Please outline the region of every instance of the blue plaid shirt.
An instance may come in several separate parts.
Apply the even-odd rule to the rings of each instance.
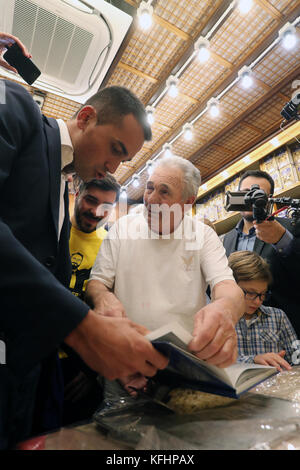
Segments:
[[[236,325],[236,329],[238,341],[238,362],[242,362],[253,363],[255,355],[271,352],[279,353],[282,349],[286,351],[285,360],[292,365],[292,355],[298,347],[292,344],[297,338],[296,334],[289,320],[284,312],[278,308],[262,306],[252,317],[248,325],[245,319],[242,317]]]

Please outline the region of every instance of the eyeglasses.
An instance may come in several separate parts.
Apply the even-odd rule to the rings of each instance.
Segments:
[[[249,300],[254,300],[257,298],[258,298],[262,301],[268,300],[270,298],[271,292],[269,291],[263,293],[249,292],[244,289],[242,289],[244,293],[245,298]]]

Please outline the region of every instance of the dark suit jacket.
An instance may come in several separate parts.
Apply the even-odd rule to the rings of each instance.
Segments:
[[[54,351],[64,339],[83,319],[89,310],[88,306],[71,294],[63,285],[68,287],[71,270],[68,245],[69,235],[69,224],[66,216],[59,243],[58,232],[59,197],[61,176],[61,159],[60,136],[56,121],[42,116],[38,107],[23,87],[10,81],[0,80],[0,87],[5,88],[0,95],[5,102],[0,104],[0,293],[0,331],[4,336],[7,347],[7,368],[18,377],[22,377],[44,358]]]
[[[300,226],[299,222],[295,227],[291,225],[290,219],[278,218],[276,220],[291,232],[294,236],[290,249],[289,254],[286,256],[275,250],[272,245],[264,242],[256,238],[254,246],[254,251],[267,260],[270,266],[273,278],[272,293],[271,299],[267,305],[279,307],[287,314],[296,332],[299,339],[300,337]],[[227,256],[236,251],[238,236],[236,227],[225,235],[223,242]]]

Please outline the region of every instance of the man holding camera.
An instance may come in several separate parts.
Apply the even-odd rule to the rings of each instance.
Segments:
[[[299,310],[300,300],[299,282],[300,264],[300,222],[293,226],[290,220],[285,218],[276,218],[273,220],[264,220],[258,223],[253,216],[253,212],[246,212],[241,212],[242,219],[239,222],[236,227],[226,234],[223,241],[227,256],[236,251],[245,250],[254,251],[267,260],[270,266],[273,278],[272,293],[268,305],[283,309],[287,314],[295,330],[298,337],[300,337],[300,314]],[[268,173],[258,170],[244,172],[240,180],[239,185],[239,191],[249,191],[252,185],[258,185],[260,189],[264,190],[268,197],[271,197],[274,191],[274,182],[272,178]]]

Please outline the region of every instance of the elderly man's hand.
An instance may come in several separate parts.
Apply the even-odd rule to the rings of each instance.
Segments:
[[[103,295],[103,296],[101,300],[94,309],[94,312],[101,315],[109,317],[126,317],[126,315],[125,310],[123,305],[116,297],[113,293],[109,292],[108,292]]]
[[[209,363],[221,367],[227,367],[236,361],[237,357],[237,338],[235,328],[235,323],[229,310],[223,308],[222,302],[216,301],[207,305],[198,312],[195,317],[194,328],[193,334],[194,338],[189,345],[189,350],[196,354],[200,359],[205,360]]]

